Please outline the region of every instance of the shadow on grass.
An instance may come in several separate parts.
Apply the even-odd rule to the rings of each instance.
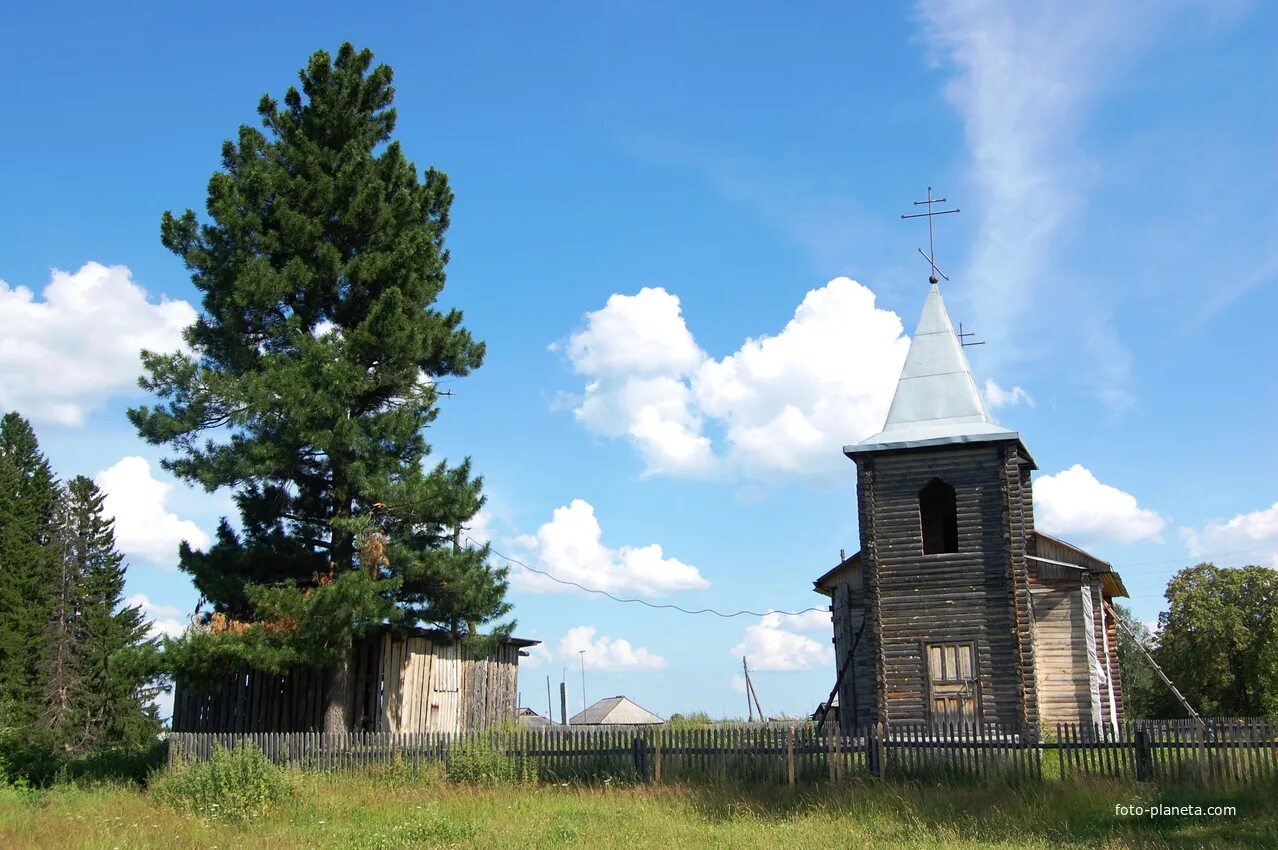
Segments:
[[[1205,848],[1278,848],[1278,783],[1272,782],[1245,789],[1212,791],[1187,786],[1162,788],[1119,781],[1080,782],[1064,786],[1032,783],[991,786],[928,784],[916,781],[863,779],[833,787],[801,788],[792,794],[784,786],[737,784],[686,786],[685,790],[700,818],[716,823],[748,819],[782,821],[814,815],[844,822],[849,829],[919,831],[974,841],[1074,843],[1086,846]],[[1199,814],[1166,814],[1167,807],[1197,807]],[[1213,807],[1233,807],[1233,814],[1208,814]],[[1161,806],[1164,812],[1151,817],[1150,808]],[[1120,814],[1116,806],[1133,807]],[[1144,814],[1135,814],[1135,807],[1143,807]]]

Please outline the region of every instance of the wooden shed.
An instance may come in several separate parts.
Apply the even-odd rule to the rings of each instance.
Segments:
[[[508,638],[486,657],[477,658],[443,631],[388,629],[360,641],[353,649],[348,674],[349,690],[334,692],[334,672],[301,668],[280,677],[255,670],[229,676],[223,682],[198,687],[179,679],[175,684],[172,729],[176,732],[300,732],[325,730],[325,716],[336,700],[353,729],[382,732],[461,732],[498,726],[516,720],[518,660],[537,641]]]
[[[933,280],[882,432],[843,450],[856,463],[860,550],[815,581],[816,590],[832,599],[840,724],[846,729],[869,723],[967,723],[996,721],[1017,729],[1058,721],[1119,723],[1122,718],[1121,684],[1118,679],[1115,632],[1108,600],[1127,594],[1111,565],[1069,544],[1035,531],[1031,478],[1036,463],[1019,435],[993,421]]]

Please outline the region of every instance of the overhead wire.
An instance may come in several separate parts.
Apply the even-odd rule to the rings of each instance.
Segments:
[[[588,587],[577,582],[560,578],[547,571],[533,567],[517,559],[498,552],[489,545],[489,551],[501,559],[560,584],[573,587],[586,592],[601,595],[620,603],[637,604],[654,609],[671,610],[690,615],[709,614],[727,619],[743,616],[763,617],[769,614],[776,614],[782,616],[799,616],[812,612],[829,612],[825,606],[812,607],[798,611],[784,611],[772,610],[761,612],[749,610],[726,612],[711,608],[691,609],[672,604],[653,603],[639,598],[620,597],[601,589]],[[465,540],[477,546],[485,545],[467,535]]]

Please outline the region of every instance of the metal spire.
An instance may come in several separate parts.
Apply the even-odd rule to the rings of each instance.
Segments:
[[[902,214],[901,219],[909,219],[923,217],[927,217],[929,230],[929,251],[926,253],[919,249],[919,253],[928,261],[932,272],[929,278],[929,282],[934,285],[938,283],[937,275],[946,280],[950,280],[939,268],[935,263],[933,218],[939,215],[959,213],[959,208],[947,210],[934,210],[933,205],[947,202],[945,198],[932,198],[932,188],[930,185],[927,190],[927,199],[913,202],[914,206],[927,205],[927,211],[923,213],[909,214]]]

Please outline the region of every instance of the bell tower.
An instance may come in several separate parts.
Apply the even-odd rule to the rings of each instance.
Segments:
[[[1023,728],[1039,721],[1034,665],[1034,625],[1026,558],[1034,538],[1030,473],[1036,466],[1018,433],[998,425],[989,414],[939,290],[935,262],[925,254],[932,267],[929,290],[882,432],[843,449],[856,464],[862,568],[864,572],[867,636],[873,664],[873,714],[880,723],[947,723],[996,721]]]

